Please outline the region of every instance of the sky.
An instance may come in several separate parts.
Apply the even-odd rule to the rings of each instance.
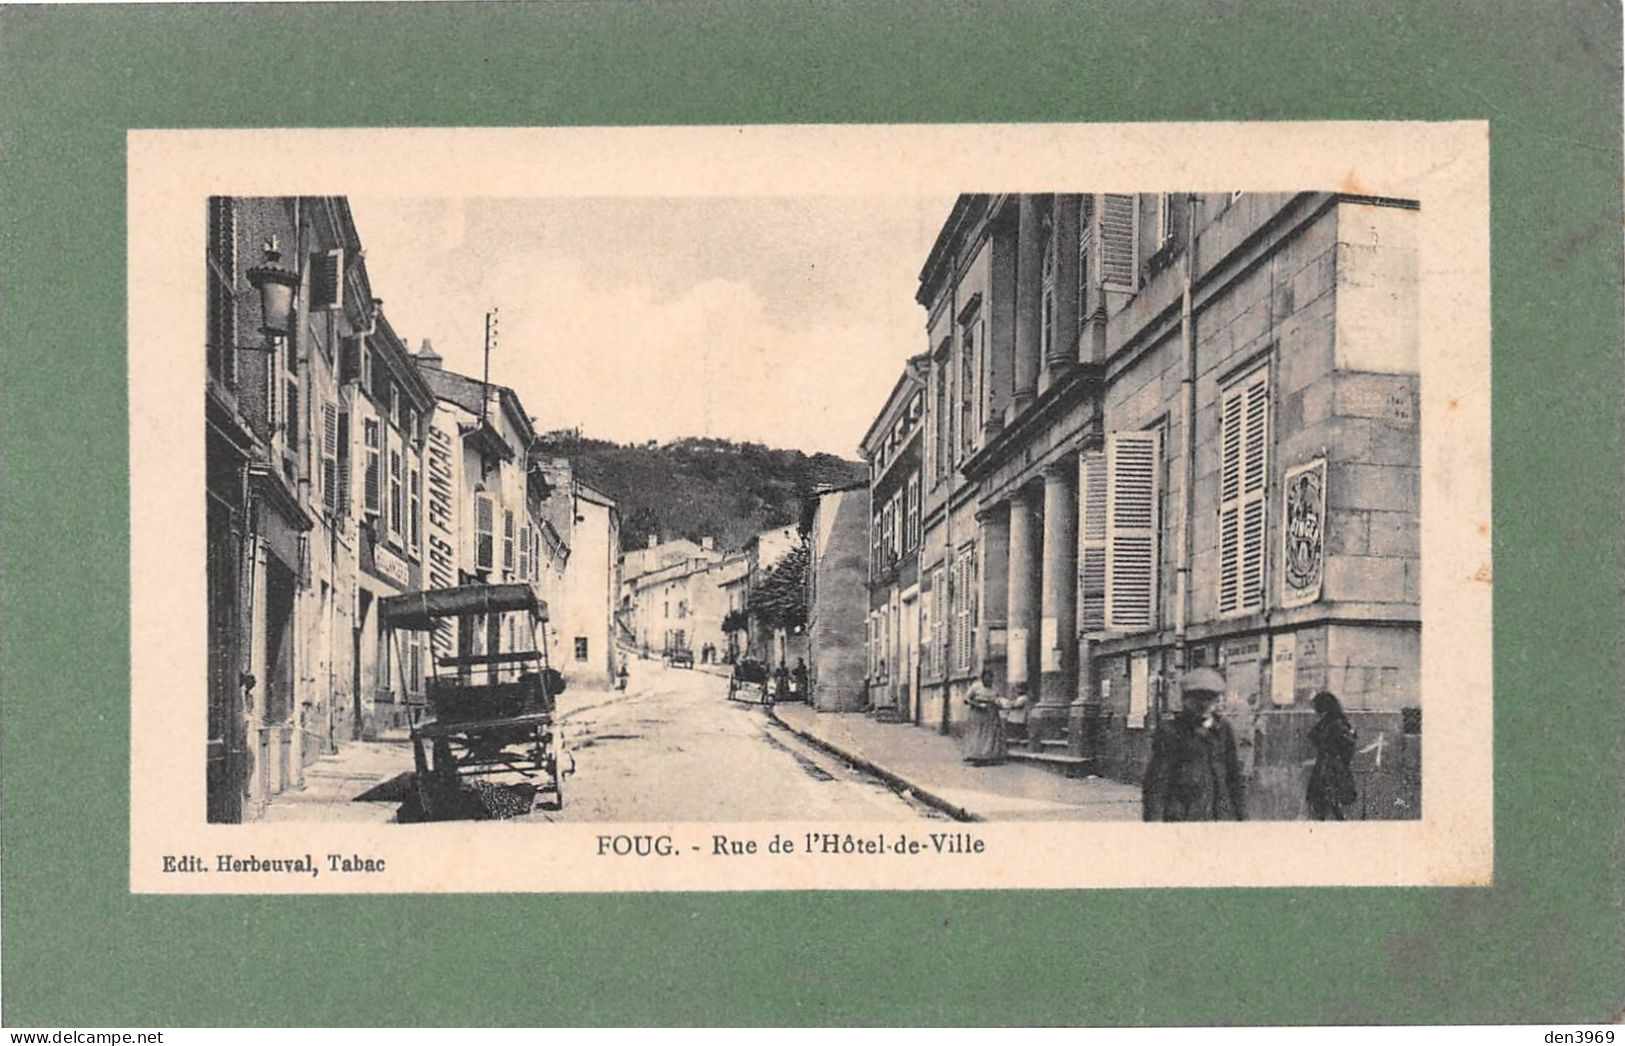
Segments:
[[[498,308],[498,342],[491,358],[491,381],[515,388],[540,431],[580,426],[585,435],[627,443],[706,435],[851,457],[909,357],[925,349],[925,311],[914,301],[919,271],[953,203],[953,197],[852,197],[448,199],[416,200],[350,197],[371,283],[391,323],[414,353],[429,338],[449,369],[479,377],[485,312]]]

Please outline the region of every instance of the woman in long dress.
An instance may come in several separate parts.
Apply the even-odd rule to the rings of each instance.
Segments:
[[[984,669],[979,681],[973,682],[967,694],[969,709],[965,739],[965,761],[973,765],[984,765],[1001,762],[1005,758],[1006,750],[1000,700],[993,686],[993,675],[991,669]]]
[[[1345,820],[1344,807],[1355,803],[1358,797],[1352,766],[1356,745],[1356,733],[1336,697],[1330,691],[1321,691],[1313,698],[1313,707],[1319,718],[1310,731],[1309,738],[1315,752],[1315,762],[1309,778],[1307,796],[1311,817],[1316,820]]]

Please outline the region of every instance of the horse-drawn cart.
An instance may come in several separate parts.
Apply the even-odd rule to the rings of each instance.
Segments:
[[[408,593],[379,601],[380,623],[397,634],[408,631],[431,632],[431,676],[425,681],[426,703],[416,714],[411,728],[419,801],[426,817],[454,816],[465,803],[464,779],[516,774],[528,788],[505,789],[485,781],[471,782],[488,812],[500,817],[528,811],[512,796],[551,797],[553,809],[563,808],[561,744],[555,732],[555,700],[564,687],[562,677],[549,666],[539,629],[547,620],[547,606],[528,583],[466,586]],[[440,655],[454,641],[457,653]]]
[[[728,699],[749,703],[771,704],[770,688],[772,684],[771,675],[766,662],[744,657],[734,664],[729,683]]]

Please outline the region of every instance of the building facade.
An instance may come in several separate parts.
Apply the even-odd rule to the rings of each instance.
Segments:
[[[808,701],[818,711],[847,712],[864,710],[870,699],[867,677],[871,655],[871,632],[865,628],[871,593],[869,546],[869,486],[861,485],[818,491],[804,503],[802,524],[809,552],[806,572]]]
[[[1309,699],[1322,687],[1339,695],[1360,732],[1361,814],[1375,818],[1419,815],[1419,501],[1417,285],[1413,202],[1326,193],[964,195],[957,203],[922,270],[918,300],[926,308],[929,355],[923,446],[919,722],[952,731],[964,716],[963,687],[985,665],[1004,689],[1026,688],[1034,702],[1024,756],[1137,781],[1157,722],[1174,710],[1179,674],[1198,665],[1221,668],[1230,687],[1224,710],[1237,730],[1256,817],[1299,814]]]
[[[859,448],[868,465],[870,506],[866,677],[869,705],[882,720],[914,721],[919,709],[920,678],[918,653],[921,621],[920,575],[922,484],[922,435],[930,357],[922,355],[909,361]]]

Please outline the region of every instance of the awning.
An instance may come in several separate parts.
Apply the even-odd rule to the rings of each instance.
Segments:
[[[548,621],[547,605],[531,585],[523,583],[492,585],[481,584],[413,592],[381,599],[379,603],[380,622],[392,628],[419,631],[431,631],[441,619],[453,617],[522,611],[531,613],[540,621]]]

